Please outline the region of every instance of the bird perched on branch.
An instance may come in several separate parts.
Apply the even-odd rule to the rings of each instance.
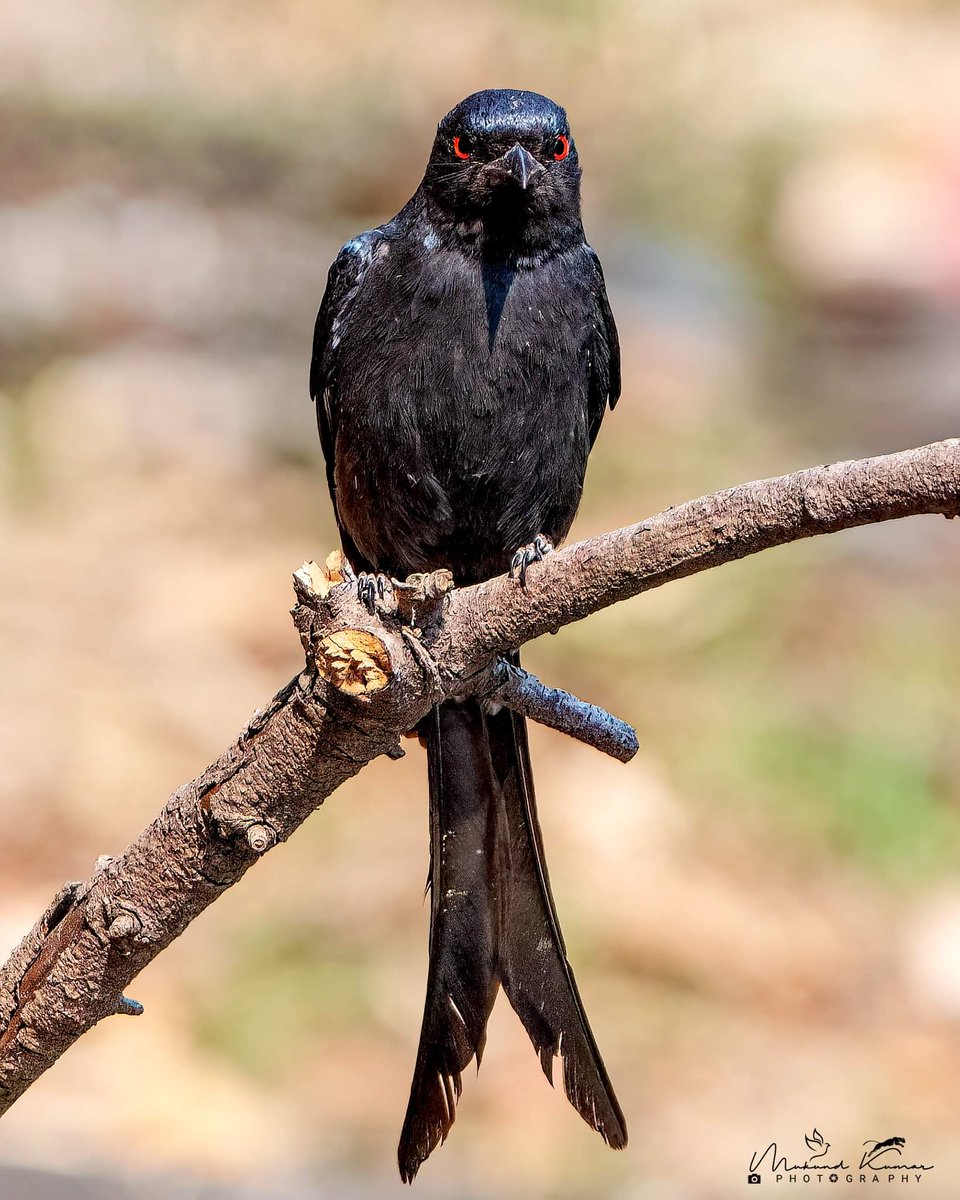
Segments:
[[[311,380],[331,494],[344,549],[368,601],[387,578],[449,567],[459,585],[482,581],[510,567],[522,586],[528,568],[567,534],[579,504],[588,457],[605,412],[620,395],[619,345],[598,258],[585,240],[580,211],[580,165],[565,111],[543,95],[517,90],[489,90],[468,96],[441,120],[421,185],[396,218],[347,242],[332,266],[316,323]],[[418,728],[428,754],[431,858],[430,958],[425,1009],[410,1099],[398,1149],[401,1176],[408,1182],[453,1125],[463,1069],[482,1053],[489,1014],[501,985],[533,1042],[549,1080],[559,1054],[566,1094],[581,1116],[614,1148],[626,1145],[626,1126],[585,1014],[563,943],[543,855],[524,720],[508,710],[489,711],[472,698],[437,705]]]

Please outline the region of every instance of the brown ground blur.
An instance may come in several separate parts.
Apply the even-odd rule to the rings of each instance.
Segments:
[[[335,544],[305,381],[312,324],[330,260],[344,238],[393,214],[417,184],[437,118],[468,91],[502,84],[544,90],[569,108],[584,165],[587,232],[603,257],[625,347],[625,396],[600,437],[576,534],[586,535],[740,480],[960,434],[960,4],[939,0],[702,0],[359,3],[9,0],[0,9],[0,799],[0,952],[15,944],[63,880],[87,876],[97,855],[122,849],[179,783],[199,772],[299,665],[289,618],[291,570]],[[631,1126],[631,1148],[612,1155],[548,1087],[509,1007],[497,1005],[480,1078],[468,1077],[454,1134],[417,1183],[426,1196],[704,1200],[745,1194],[749,1155],[774,1140],[797,1162],[814,1127],[849,1161],[866,1138],[907,1137],[906,1160],[936,1164],[918,1187],[929,1199],[960,1191],[960,731],[959,530],[927,518],[806,543],[668,587],[530,648],[532,669],[636,723],[643,751],[627,768],[538,729],[533,744],[553,886],[587,1007]],[[94,1030],[18,1104],[0,1126],[0,1166],[224,1182],[252,1195],[401,1195],[392,1161],[415,1052],[425,975],[427,835],[423,760],[414,751],[400,764],[376,762],[188,931],[132,988],[147,1015]],[[4,1200],[41,1195],[0,1177]]]

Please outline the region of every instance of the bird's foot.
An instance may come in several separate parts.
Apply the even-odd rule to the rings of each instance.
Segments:
[[[541,561],[548,554],[554,551],[554,545],[541,534],[538,534],[531,543],[519,548],[513,556],[511,563],[509,574],[511,578],[517,580],[521,586],[525,586],[527,570],[532,563]]]
[[[393,584],[391,578],[385,574],[362,572],[356,578],[357,594],[359,599],[373,616],[379,608],[385,599],[393,598]]]

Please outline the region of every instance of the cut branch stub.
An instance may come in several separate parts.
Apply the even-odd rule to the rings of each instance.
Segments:
[[[370,629],[352,625],[358,614],[353,571],[338,551],[328,556],[323,567],[312,561],[304,563],[293,575],[298,604],[292,612],[306,652],[308,667],[312,662],[321,678],[346,695],[361,697],[371,696],[389,685],[396,673],[385,640]],[[438,615],[445,597],[454,587],[450,571],[442,571],[412,576],[405,582],[395,581],[371,618],[379,626],[383,621],[396,629],[396,622],[414,632],[416,623]]]
[[[312,560],[305,561],[295,573],[294,580],[311,594],[325,599],[332,588],[344,582],[352,572],[341,551],[336,550],[328,553],[323,566]]]
[[[275,831],[267,825],[256,823],[247,828],[246,838],[250,849],[259,855],[263,854],[275,844],[276,836]]]
[[[344,629],[320,638],[315,649],[314,659],[319,675],[342,693],[357,696],[370,695],[379,691],[388,685],[392,676],[390,657],[384,644],[378,637],[362,629]]]
[[[308,664],[313,663],[320,677],[344,694],[355,696],[369,696],[389,685],[393,672],[390,657],[384,641],[370,631],[353,627],[337,628],[326,633],[316,627],[315,619],[318,602],[328,601],[334,589],[352,577],[352,572],[340,551],[330,553],[322,567],[314,561],[305,562],[294,574],[294,584],[299,603],[293,614],[303,642]]]
[[[405,624],[413,628],[423,623],[425,619],[437,615],[442,607],[444,599],[455,587],[452,573],[445,568],[429,573],[420,573],[409,576],[405,582],[394,581],[394,597],[399,618]]]

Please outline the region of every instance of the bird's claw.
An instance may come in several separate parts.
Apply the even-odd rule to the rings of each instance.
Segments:
[[[542,535],[538,534],[531,543],[519,548],[513,556],[509,572],[510,578],[517,580],[521,586],[525,586],[527,570],[532,563],[541,561],[548,554],[554,551],[554,545]]]
[[[383,601],[385,597],[393,593],[393,584],[389,576],[379,573],[362,572],[356,577],[357,593],[360,602],[367,608],[372,616],[376,613],[379,601]]]

